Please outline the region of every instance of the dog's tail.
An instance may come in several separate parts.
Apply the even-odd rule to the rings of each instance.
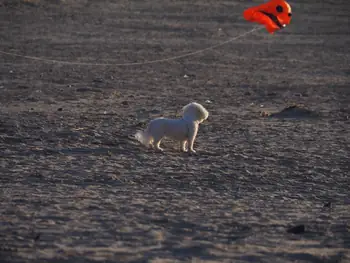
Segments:
[[[135,134],[135,138],[141,143],[147,147],[152,143],[153,139],[153,137],[149,134],[147,130],[143,131],[139,131]]]

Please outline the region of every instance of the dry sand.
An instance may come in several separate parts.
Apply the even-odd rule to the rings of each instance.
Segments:
[[[46,63],[0,54],[0,262],[9,262],[298,262],[349,262],[350,232],[350,164],[349,160],[350,138],[350,68],[349,1],[299,1],[290,1],[294,11],[292,25],[273,36],[261,30],[214,50],[183,59],[150,65],[121,67],[63,65]],[[135,1],[95,1],[81,0],[33,1],[0,0],[0,50],[67,61],[122,63],[159,59],[194,51],[214,45],[252,29],[254,25],[243,20],[241,14],[244,9],[261,1]],[[165,153],[156,153],[141,146],[131,136],[155,116],[177,117],[181,107],[191,101],[203,103],[211,113],[209,120],[201,126],[195,146],[198,154],[193,156],[179,153],[176,144],[170,141],[164,143]],[[292,104],[302,104],[318,116],[287,118],[262,117],[261,112],[278,112]],[[305,233],[287,233],[289,227],[305,225]]]

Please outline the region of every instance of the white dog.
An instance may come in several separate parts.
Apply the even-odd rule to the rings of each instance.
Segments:
[[[143,144],[148,147],[150,145],[160,151],[164,151],[160,146],[161,140],[165,137],[171,138],[180,142],[180,149],[186,153],[186,142],[189,150],[192,154],[196,152],[193,148],[194,143],[198,130],[200,122],[201,123],[208,118],[209,114],[207,110],[201,105],[197,103],[193,102],[183,107],[183,117],[180,119],[176,119],[158,118],[151,121],[146,129],[147,130],[136,132],[135,138]]]

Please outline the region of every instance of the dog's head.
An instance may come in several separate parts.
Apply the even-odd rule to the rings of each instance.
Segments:
[[[208,111],[200,104],[195,102],[193,102],[183,107],[183,118],[190,121],[196,121],[200,123],[207,119],[209,115]]]

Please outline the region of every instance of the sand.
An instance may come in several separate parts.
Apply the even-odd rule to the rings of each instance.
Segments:
[[[290,1],[294,12],[291,26],[273,35],[260,30],[215,49],[177,60],[138,66],[96,66],[48,63],[0,54],[0,262],[269,262],[350,262],[350,164],[349,160],[350,138],[350,66],[349,2],[311,1]],[[252,29],[256,25],[244,21],[241,14],[244,9],[260,1],[125,1],[72,1],[5,1],[0,1],[0,50],[65,61],[95,63],[126,63],[155,60],[179,55],[216,45]],[[182,107],[193,100],[201,103],[210,111],[210,117],[200,128],[195,147],[197,154],[189,156],[178,151],[178,144],[169,140],[164,142],[164,154],[144,148],[132,136],[154,117],[177,117]],[[277,113],[292,105],[303,105],[316,116],[264,117],[261,112]],[[289,234],[290,227],[303,225],[305,231]]]

